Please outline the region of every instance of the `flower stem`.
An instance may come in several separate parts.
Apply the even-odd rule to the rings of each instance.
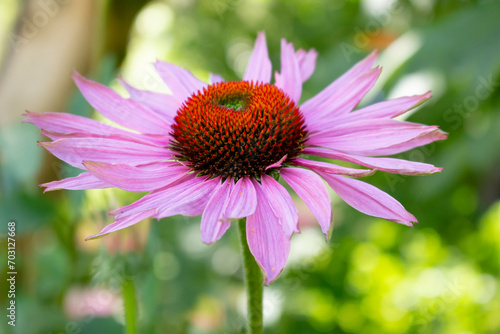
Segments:
[[[122,284],[122,289],[124,304],[125,316],[126,334],[137,334],[136,323],[136,308],[135,289],[134,285],[133,280],[126,278]]]
[[[263,332],[262,309],[262,298],[263,294],[262,275],[261,271],[249,249],[246,236],[246,219],[244,218],[239,221],[239,227],[241,244],[243,255],[245,274],[245,278],[247,287],[248,309],[248,313],[247,334],[260,334]]]

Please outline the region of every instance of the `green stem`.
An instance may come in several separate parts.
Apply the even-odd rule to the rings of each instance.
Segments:
[[[263,331],[262,310],[263,280],[261,271],[249,249],[246,236],[246,219],[244,218],[239,221],[240,240],[242,248],[245,272],[245,278],[247,287],[248,309],[248,313],[247,334],[261,334]]]
[[[135,289],[134,285],[133,280],[129,279],[124,279],[122,284],[122,288],[124,303],[125,316],[126,334],[137,334],[136,323],[136,308]]]

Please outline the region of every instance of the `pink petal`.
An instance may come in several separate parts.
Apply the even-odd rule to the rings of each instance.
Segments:
[[[169,124],[173,124],[177,111],[180,108],[181,104],[173,95],[158,93],[150,91],[142,90],[137,89],[130,85],[125,81],[126,80],[121,79],[119,80],[127,90],[133,100],[145,106],[154,112]]]
[[[307,51],[300,49],[296,52],[296,56],[298,63],[300,71],[302,82],[305,82],[313,74],[315,67],[316,60],[318,53],[313,49]]]
[[[125,127],[145,133],[162,134],[167,134],[169,130],[169,124],[152,112],[133,100],[124,98],[110,88],[93,81],[86,79],[75,71],[73,77],[82,94],[92,107],[109,119],[114,122]]]
[[[116,215],[116,218],[120,218],[155,208],[156,210],[155,217],[158,219],[179,214],[186,216],[196,216],[202,214],[217,184],[220,183],[220,178],[216,178],[209,180],[203,177],[196,177],[190,173],[188,176],[161,189],[150,193],[139,200],[127,206],[115,210],[111,213]]]
[[[229,203],[229,199],[232,188],[234,184],[230,177],[221,184],[217,184],[213,193],[204,210],[201,221],[201,236],[203,243],[210,244],[218,240],[229,227],[230,223],[226,220],[224,220],[224,214]]]
[[[439,168],[429,164],[404,160],[400,159],[392,158],[364,157],[365,156],[352,155],[327,149],[317,148],[307,148],[302,152],[305,154],[309,154],[333,159],[346,161],[382,171],[396,174],[411,175],[422,175],[433,174],[441,171],[444,168]]]
[[[91,240],[109,233],[117,231],[133,225],[145,219],[149,218],[153,216],[155,211],[154,209],[142,212],[119,219],[103,228],[100,232],[94,235],[88,237],[84,240]]]
[[[378,51],[374,50],[367,56],[363,59],[357,63],[335,81],[339,89],[341,86],[346,84],[350,82],[359,75],[364,73],[368,71],[372,68],[374,63],[378,56]]]
[[[209,76],[209,81],[211,84],[220,83],[218,82],[223,82],[225,81],[222,76],[221,76],[218,74],[210,73]]]
[[[152,209],[159,209],[161,206],[175,204],[170,201],[171,198],[175,198],[176,196],[197,185],[203,183],[204,179],[202,178],[198,178],[193,174],[188,174],[179,180],[166,186],[166,187],[151,192],[135,202],[125,206],[116,209],[110,212],[110,214],[115,215],[117,219],[134,214]]]
[[[340,93],[345,92],[345,88],[353,81],[363,74],[370,70],[378,54],[374,51],[364,59],[356,64],[352,68],[337,79],[319,93],[307,101],[301,106],[301,110],[307,117],[319,111],[321,106],[327,104],[327,101],[331,101],[331,97]]]
[[[343,175],[357,177],[363,177],[371,175],[375,172],[374,170],[358,169],[351,168],[340,166],[330,163],[318,161],[309,160],[300,158],[296,158],[294,161],[294,165],[306,167],[311,169],[315,171],[323,172],[333,174]]]
[[[255,212],[257,204],[257,197],[255,188],[249,177],[242,177],[237,181],[232,190],[229,200],[229,204],[226,210],[225,215],[225,219],[231,219],[247,217]]]
[[[46,131],[67,134],[78,132],[82,133],[82,132],[105,135],[114,134],[134,134],[131,132],[127,131],[99,122],[95,120],[80,116],[66,113],[50,112],[37,113],[28,111],[26,111],[26,118],[21,122],[30,122],[41,129]]]
[[[280,160],[270,165],[265,168],[266,171],[271,168],[274,168],[281,167],[282,163],[286,160],[287,156],[288,155],[284,155]]]
[[[340,197],[351,206],[357,210],[371,216],[379,217],[391,221],[407,225],[412,227],[412,222],[417,222],[416,218],[411,214],[396,200],[388,194],[373,186],[364,182],[355,179],[323,173],[320,174]]]
[[[101,138],[68,138],[58,140],[54,142],[39,142],[39,145],[45,148],[58,158],[78,168],[84,168],[82,161],[94,161],[112,163],[122,163],[136,165],[171,159],[172,155],[171,151],[165,148],[151,146],[133,142],[113,139]]]
[[[282,186],[273,178],[265,174],[261,176],[262,189],[268,199],[271,210],[273,210],[274,214],[278,219],[286,235],[290,237],[294,232],[299,233],[298,224],[298,212],[294,204],[290,195],[283,186]]]
[[[344,115],[337,121],[344,123],[356,121],[364,119],[393,118],[405,113],[421,104],[431,97],[430,91],[424,94],[405,97],[401,97],[396,99],[384,101],[370,105],[361,109],[352,112]]]
[[[275,81],[274,85],[277,87],[282,87],[286,84],[283,82],[283,78],[282,75],[277,71],[276,70],[274,74],[275,76]]]
[[[101,180],[121,189],[134,192],[146,192],[161,188],[176,181],[188,173],[191,170],[185,166],[172,164],[172,162],[158,162],[144,166],[132,166],[125,164],[111,164],[107,163],[86,161],[83,164],[91,174]]]
[[[54,140],[72,137],[111,137],[124,140],[133,141],[149,144],[154,144],[162,146],[166,146],[170,140],[169,136],[163,135],[145,134],[135,133],[130,131],[117,128],[88,118],[66,113],[48,112],[38,113],[26,111],[26,118],[22,122],[29,122],[42,129],[42,134]]]
[[[98,179],[94,176],[87,172],[84,172],[79,175],[75,177],[71,177],[56,181],[46,183],[39,185],[46,188],[44,192],[56,190],[61,189],[73,190],[96,189],[107,188],[112,187],[112,185]]]
[[[251,81],[265,83],[269,83],[271,79],[272,69],[271,62],[268,55],[268,51],[264,32],[260,32],[256,40],[255,45],[244,75],[243,78],[244,81]]]
[[[377,156],[392,155],[407,151],[416,147],[422,146],[439,140],[443,140],[447,138],[448,134],[438,129],[436,130],[425,133],[410,140],[399,143],[395,143],[389,146],[372,149],[367,149],[356,151],[348,152],[351,153],[360,155]]]
[[[363,119],[355,121],[344,123],[342,121],[332,125],[329,129],[313,133],[308,137],[315,140],[321,138],[322,141],[328,138],[332,138],[344,135],[353,135],[356,133],[360,134],[363,132],[377,132],[383,129],[386,130],[390,130],[400,132],[410,130],[429,130],[429,126],[410,122],[405,122],[393,119]]]
[[[77,132],[66,134],[63,133],[51,132],[43,130],[42,129],[41,134],[49,138],[54,141],[61,139],[70,139],[70,138],[83,140],[83,138],[106,139],[110,139],[122,141],[138,143],[155,147],[164,147],[168,145],[170,141],[170,135],[156,135],[135,133],[126,131],[122,133],[112,134],[99,134],[84,132]]]
[[[301,108],[305,115],[309,129],[313,131],[327,130],[333,121],[331,120],[338,118],[338,115],[346,114],[353,110],[356,105],[358,104],[368,91],[372,88],[381,72],[381,68],[374,68],[356,78],[342,89],[323,100],[317,100],[314,104],[304,105]]]
[[[198,79],[187,70],[170,63],[162,61],[156,61],[155,66],[156,70],[167,86],[176,100],[180,103],[184,102],[189,97],[195,93],[204,89],[207,85],[207,84]]]
[[[283,178],[294,190],[306,204],[317,219],[322,231],[328,239],[328,234],[332,223],[331,206],[331,201],[326,186],[319,176],[313,172],[308,170],[297,168],[282,168],[280,174]]]
[[[218,223],[220,226],[216,235],[215,236],[214,241],[216,241],[220,239],[225,233],[229,228],[231,225],[229,221],[218,221]]]
[[[253,181],[255,186],[258,200],[258,205],[254,214],[248,217],[246,223],[246,230],[248,246],[257,263],[264,272],[264,284],[267,285],[276,279],[285,267],[290,248],[290,238],[285,233],[273,211],[263,189],[257,181]]]
[[[300,99],[302,91],[302,80],[298,62],[295,53],[293,46],[291,43],[288,44],[285,39],[282,39],[281,44],[281,72],[276,81],[275,85],[281,89],[297,104]]]
[[[195,178],[196,183],[191,187],[185,190],[174,197],[170,196],[167,198],[171,198],[171,202],[161,206],[157,214],[157,218],[166,217],[179,214],[186,216],[196,216],[202,214],[217,185],[221,182],[220,177],[215,178],[210,180],[206,180],[202,177]]]
[[[349,153],[362,152],[367,152],[381,149],[407,142],[414,139],[428,134],[437,130],[437,126],[424,126],[406,129],[402,129],[397,127],[393,128],[381,128],[378,130],[355,132],[335,137],[319,136],[312,137],[307,140],[307,145],[320,146],[336,150],[344,151]]]

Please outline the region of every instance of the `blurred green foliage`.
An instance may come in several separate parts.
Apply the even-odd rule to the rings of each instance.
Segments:
[[[280,279],[265,289],[266,333],[500,333],[500,173],[498,167],[500,160],[500,3],[496,1],[371,1],[199,0],[144,1],[111,2],[106,13],[107,35],[96,77],[105,84],[121,72],[139,86],[148,84],[144,60],[165,59],[189,69],[205,80],[210,70],[231,81],[240,78],[257,32],[265,31],[274,68],[279,64],[280,38],[286,38],[298,48],[315,48],[319,53],[316,72],[304,87],[304,99],[315,94],[374,48],[382,50],[381,65],[389,67],[389,72],[364,104],[385,99],[407,82],[413,95],[433,88],[434,97],[408,118],[412,121],[438,125],[450,134],[449,139],[401,154],[403,158],[431,163],[446,168],[442,173],[424,177],[397,176],[379,173],[366,180],[398,198],[421,222],[413,229],[363,215],[339,201],[334,201],[335,230],[328,245],[320,236],[319,228],[304,228],[304,234],[293,236],[292,248],[299,254],[292,258]],[[9,131],[20,131],[31,139],[36,129],[25,123],[13,129],[2,129],[1,194],[2,237],[8,220],[17,221],[18,319],[16,328],[8,328],[4,318],[0,327],[15,333],[122,333],[121,304],[109,302],[119,297],[121,281],[130,277],[137,283],[140,333],[241,333],[244,324],[242,275],[236,233],[233,227],[216,245],[203,246],[199,237],[199,218],[172,217],[158,222],[145,223],[96,241],[82,241],[111,220],[104,214],[111,209],[140,197],[136,194],[107,190],[50,193],[44,195],[36,186],[37,172],[42,164],[40,151],[35,142],[9,142]],[[105,288],[111,295],[83,298],[71,303],[71,293],[90,287]],[[77,92],[67,111],[88,116],[92,110]],[[58,176],[72,176],[76,171],[54,164]],[[100,306],[110,304],[112,311],[99,317]],[[425,78],[422,91],[414,78]],[[311,248],[318,249],[314,254],[299,255]],[[1,240],[2,255],[6,248],[5,237]],[[0,268],[6,273],[6,261],[0,261]]]

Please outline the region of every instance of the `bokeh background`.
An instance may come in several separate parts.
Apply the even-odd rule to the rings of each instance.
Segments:
[[[69,78],[74,69],[123,93],[117,79],[120,75],[139,88],[165,91],[151,64],[158,58],[185,67],[206,81],[209,71],[234,81],[243,74],[257,31],[265,31],[274,68],[278,70],[280,38],[286,38],[298,48],[315,48],[319,53],[316,72],[304,86],[303,100],[315,94],[375,48],[382,52],[377,63],[384,67],[380,80],[361,104],[432,90],[433,97],[408,117],[411,121],[438,125],[449,134],[449,139],[401,154],[402,158],[430,163],[446,168],[443,173],[422,177],[396,176],[379,172],[365,180],[399,199],[421,222],[412,228],[362,215],[332,195],[335,227],[328,245],[306,206],[298,200],[302,234],[293,236],[290,260],[282,276],[265,290],[265,329],[267,333],[500,333],[500,1],[374,0],[235,0],[139,0],[0,0],[0,45],[1,187],[0,202],[1,333],[123,333],[121,285],[127,278],[136,282],[140,333],[241,333],[245,322],[245,300],[237,234],[234,227],[218,242],[208,247],[199,240],[199,218],[174,217],[140,224],[101,239],[87,242],[83,239],[112,221],[106,212],[142,196],[115,190],[61,191],[44,194],[38,184],[78,174],[76,170],[57,161],[35,143],[43,138],[35,126],[21,122],[24,110],[68,112],[98,118]],[[6,324],[7,221],[17,222],[16,292],[17,322],[15,329]]]

